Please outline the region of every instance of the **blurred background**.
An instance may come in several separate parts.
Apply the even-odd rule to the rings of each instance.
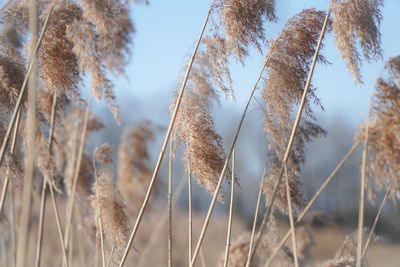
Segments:
[[[123,129],[143,120],[148,120],[158,126],[155,140],[150,144],[151,168],[155,165],[170,118],[169,109],[181,69],[192,52],[211,1],[151,0],[149,5],[134,5],[132,15],[136,30],[131,61],[123,76],[112,78],[123,123],[118,125],[104,102],[94,103],[93,110],[107,127],[92,136],[88,150],[107,142],[113,146],[116,155]],[[319,138],[307,145],[307,156],[301,175],[308,201],[352,146],[355,134],[367,116],[369,103],[376,79],[387,59],[400,54],[400,40],[398,32],[400,1],[387,0],[382,11],[383,17],[381,26],[383,61],[369,63],[364,61],[361,71],[364,84],[356,84],[336,48],[331,34],[326,35],[322,52],[330,64],[326,65],[317,64],[312,82],[317,89],[316,93],[325,109],[315,109],[317,121],[327,132],[326,137]],[[343,242],[345,235],[356,230],[358,217],[361,152],[360,147],[347,162],[317,201],[311,210],[325,213],[327,218],[311,229],[314,235],[312,252],[315,263],[332,258]],[[268,151],[268,143],[264,129],[264,115],[262,109],[256,101],[252,101],[236,146],[236,171],[240,186],[236,187],[234,207],[233,240],[251,228],[257,199],[258,189]],[[226,99],[220,94],[220,104],[214,107],[215,124],[218,132],[223,138],[226,151],[230,147],[242,113],[263,63],[266,46],[261,53],[253,49],[243,65],[231,61],[231,66],[235,99]],[[369,258],[370,266],[399,266],[400,232],[400,218],[398,205],[388,201],[377,226],[376,233],[383,238],[372,245]],[[207,264],[213,267],[224,248],[229,204],[218,202],[203,246]],[[287,19],[304,9],[313,7],[317,9],[327,10],[330,0],[288,0],[276,2],[277,23],[266,23],[267,38],[274,38],[281,30]],[[145,216],[145,232],[138,247],[139,252],[143,250],[167,205],[167,158],[165,158],[159,177],[154,198],[155,204]],[[186,253],[181,250],[186,248],[187,236],[187,189],[185,185],[174,209],[174,239],[177,243],[174,252],[177,265],[187,263]],[[200,187],[193,186],[193,197],[195,241],[212,197]],[[144,266],[166,266],[166,226],[160,234],[160,240],[150,254],[156,256]],[[182,179],[186,179],[184,165],[181,160],[182,152],[178,151],[173,167],[173,191]],[[365,212],[365,226],[371,227],[378,208],[368,203]],[[288,227],[288,218],[277,213],[282,234]],[[225,182],[222,189],[229,200],[229,186]],[[265,208],[263,203],[259,221]],[[382,195],[377,200],[379,206]],[[256,98],[262,100],[257,92]],[[83,90],[86,95],[89,90]]]
[[[176,87],[178,75],[182,66],[192,52],[196,40],[211,1],[170,1],[152,0],[149,6],[135,6],[132,14],[136,29],[131,63],[126,71],[125,76],[116,79],[116,93],[121,112],[123,124],[117,125],[103,102],[94,105],[95,112],[100,114],[107,126],[104,130],[95,135],[92,141],[94,147],[106,141],[118,147],[120,135],[124,127],[146,119],[161,127],[150,149],[153,164],[155,164],[169,121],[169,105]],[[383,60],[378,62],[363,62],[362,71],[364,85],[356,84],[347,69],[334,44],[333,36],[329,33],[325,38],[322,53],[331,64],[325,65],[317,64],[313,79],[313,83],[324,107],[324,111],[316,109],[318,123],[327,130],[327,136],[318,139],[308,145],[306,162],[302,171],[302,179],[304,183],[306,196],[310,199],[330,173],[351,147],[356,131],[366,118],[370,99],[376,79],[387,59],[400,54],[400,40],[397,36],[398,13],[400,9],[400,1],[385,1],[381,26],[382,38]],[[315,204],[312,210],[325,212],[329,218],[329,226],[316,237],[316,257],[321,260],[332,257],[343,241],[345,235],[357,229],[361,153],[359,148],[336,176]],[[235,212],[234,233],[250,229],[257,199],[257,192],[267,154],[267,142],[263,128],[263,112],[256,100],[252,102],[236,147],[237,163],[237,175],[240,184],[235,193]],[[235,100],[225,99],[221,93],[221,104],[215,107],[215,123],[219,134],[223,137],[226,149],[230,146],[242,112],[263,63],[264,55],[253,49],[244,66],[235,62],[231,62]],[[380,262],[400,248],[397,244],[400,240],[400,218],[396,204],[388,202],[385,207],[376,231],[387,242],[391,243],[388,248],[382,249],[377,245],[371,253],[371,263]],[[310,1],[288,0],[276,2],[277,23],[266,23],[267,38],[273,38],[279,33],[287,19],[306,8],[327,9],[329,1]],[[201,222],[212,197],[200,187],[194,186],[193,206]],[[164,160],[163,169],[159,177],[156,198],[166,205],[167,187],[167,160]],[[185,174],[181,154],[178,153],[174,166],[174,189]],[[215,216],[226,223],[229,203],[218,203]],[[378,208],[367,203],[365,225],[371,227]],[[187,209],[187,191],[183,190],[176,208],[183,212]],[[331,246],[325,253],[323,249],[327,239],[333,242]],[[229,187],[225,183],[222,190],[229,196]],[[286,228],[287,218],[281,217],[282,227]],[[225,230],[219,236],[221,244],[224,242]],[[382,266],[398,266],[396,262]],[[211,235],[216,236],[218,224]],[[379,196],[378,205],[383,196]]]

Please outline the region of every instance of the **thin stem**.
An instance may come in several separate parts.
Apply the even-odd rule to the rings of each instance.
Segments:
[[[235,173],[235,149],[233,149],[232,158],[232,171],[231,190],[230,205],[228,223],[228,229],[226,243],[225,256],[224,263],[224,267],[228,267],[229,251],[231,245],[230,241],[231,237],[232,224],[232,220],[234,201],[234,193]]]
[[[43,183],[41,197],[40,213],[38,234],[37,241],[37,246],[36,259],[35,266],[38,267],[40,266],[40,263],[41,247],[43,235],[43,224],[44,220],[45,206],[47,186],[47,182],[45,181],[43,181]]]
[[[189,156],[188,163],[188,256],[189,264],[190,264],[192,256],[192,190],[191,171],[191,161]]]
[[[145,248],[141,254],[140,260],[136,266],[136,267],[140,267],[144,266],[147,260],[150,253],[154,247],[160,235],[160,233],[163,228],[163,227],[167,221],[169,215],[165,211],[158,223]],[[185,175],[183,176],[173,194],[172,207],[174,207],[175,206],[177,201],[183,190],[187,180]]]
[[[338,164],[328,177],[320,187],[309,202],[308,203],[304,209],[300,214],[297,219],[295,225],[296,225],[301,222],[307,213],[320,195],[327,186],[335,176],[337,173],[348,159],[354,152],[361,142],[361,139],[358,139],[349,150],[343,158]],[[279,244],[274,250],[269,257],[265,266],[269,266],[277,252],[279,251],[291,234],[292,230],[290,229]]]
[[[43,227],[45,210],[46,200],[46,195],[47,189],[48,179],[45,178],[43,182],[41,201],[40,215],[37,242],[36,266],[37,267],[41,266],[40,265],[41,255],[41,251],[43,235]],[[57,101],[57,93],[53,93],[53,100],[51,114],[50,124],[50,128],[48,142],[49,146],[48,153],[51,154],[51,150],[54,131],[55,116]]]
[[[289,178],[287,170],[287,164],[285,164],[284,169],[285,174],[286,194],[288,206],[288,211],[290,226],[292,234],[292,244],[294,260],[295,267],[298,267],[299,265],[298,261],[297,248],[295,232],[295,228],[293,216],[292,204],[290,191],[289,182]]]
[[[37,22],[38,18],[37,9],[37,0],[30,0],[29,5],[29,29],[31,34],[31,38],[29,46],[31,52],[32,72],[29,76],[29,88],[28,99],[27,122],[26,132],[27,138],[27,149],[25,165],[25,174],[23,191],[21,213],[20,225],[19,225],[17,249],[17,257],[16,266],[21,267],[25,266],[27,244],[29,232],[28,231],[31,207],[31,198],[34,173],[35,151],[36,125],[36,114],[37,92],[36,53],[35,49],[37,40]],[[15,110],[19,110],[17,106]],[[14,127],[10,125],[11,129]]]
[[[371,240],[376,227],[378,221],[381,213],[386,202],[390,193],[390,190],[387,190],[381,204],[377,214],[375,218],[374,222],[369,234],[362,253],[362,258],[364,257],[368,248],[369,244]]]
[[[103,228],[101,214],[101,209],[99,197],[98,188],[98,179],[96,166],[95,162],[95,158],[94,155],[92,161],[95,179],[96,185],[97,183],[96,190],[96,200],[98,217],[98,221],[100,232],[101,247],[102,257],[102,266],[104,267],[106,266],[105,255],[104,241]]]
[[[93,98],[93,92],[91,92],[89,98],[87,106],[85,113],[84,122],[83,122],[79,148],[78,153],[77,161],[73,179],[72,191],[70,197],[70,202],[67,216],[66,231],[64,237],[65,235],[65,246],[68,247],[68,243],[70,228],[72,220],[72,216],[73,212],[75,196],[78,177],[79,177],[79,173],[81,165],[83,153],[85,145],[87,129],[90,111]]]
[[[169,161],[168,182],[168,267],[172,267],[172,162],[173,152],[172,154],[173,146],[173,139],[170,140],[169,153]]]
[[[16,124],[14,128],[12,143],[11,145],[10,152],[11,155],[14,155],[15,148],[17,137],[19,127],[20,123],[21,113],[21,107],[18,111],[16,120]],[[7,172],[3,186],[3,188],[0,200],[0,215],[2,212],[2,208],[3,210],[4,203],[8,188],[9,182],[9,170],[7,167]]]
[[[267,206],[267,210],[265,214],[258,234],[255,243],[254,248],[251,249],[250,262],[252,257],[257,249],[260,242],[261,238],[264,233],[270,216],[272,212],[272,208],[276,197],[279,186],[281,180],[283,175],[284,167],[289,157],[294,140],[306,101],[311,81],[315,67],[318,57],[319,52],[321,45],[326,29],[328,23],[331,10],[332,1],[331,1],[322,27],[318,42],[311,66],[305,86],[302,97],[293,127],[286,151],[283,158],[279,174],[276,181],[272,195],[269,201]]]
[[[253,243],[254,239],[255,231],[256,228],[258,215],[261,202],[262,194],[263,190],[262,189],[263,183],[266,173],[266,168],[265,166],[260,182],[258,195],[255,213],[253,219],[253,223],[252,230],[250,238],[249,248],[251,248],[252,248]],[[251,251],[250,249],[249,250],[246,262],[246,266],[250,264],[249,259],[250,261],[250,257]]]
[[[168,144],[173,128],[181,102],[186,86],[191,69],[204,33],[207,24],[214,4],[215,0],[213,0],[208,12],[199,36],[193,53],[184,78],[173,113],[171,119],[164,141],[163,145],[158,158],[157,163],[155,168],[144,200],[128,242],[119,266],[122,267],[126,260],[134,239],[146,208],[150,199],[151,194],[154,187],[162,161],[164,157],[166,148]]]
[[[16,266],[16,258],[15,260],[16,254],[15,256],[16,247],[15,249],[16,244],[16,240],[15,223],[14,201],[14,195],[13,188],[10,188],[10,192],[11,190],[9,197],[10,207],[11,227],[10,231],[11,231],[10,253],[11,253],[11,266]]]
[[[17,119],[17,115],[21,106],[25,91],[27,86],[28,80],[32,72],[35,68],[35,64],[34,60],[36,60],[36,55],[39,49],[45,33],[52,13],[55,5],[55,1],[51,6],[44,22],[39,38],[38,38],[34,48],[31,52],[28,65],[27,72],[24,79],[23,83],[19,92],[20,92],[14,109],[5,135],[3,141],[0,151],[0,166],[2,164],[7,147],[11,132]]]
[[[268,64],[271,54],[270,52],[266,58],[263,65],[256,82],[253,88],[246,105],[243,112],[238,126],[235,135],[230,149],[223,167],[211,202],[204,222],[194,254],[192,258],[192,261],[189,267],[193,267],[198,254],[206,232],[217,198],[219,191],[221,187],[224,176],[232,154],[232,152],[237,140],[251,101],[256,90],[257,90],[258,84],[261,79],[267,64]],[[271,49],[272,51],[275,46],[276,42],[275,41]]]
[[[366,171],[367,151],[368,145],[369,125],[369,121],[370,113],[372,105],[372,101],[371,100],[365,127],[364,146],[362,157],[361,175],[360,188],[360,195],[359,212],[358,223],[357,254],[357,258],[356,267],[361,267],[362,263],[362,258],[363,236],[364,213],[365,190],[365,181]]]
[[[115,251],[115,245],[113,245],[112,249],[109,256],[106,267],[109,267],[111,263],[111,261]]]
[[[53,186],[49,185],[49,187],[53,209],[56,220],[57,227],[60,243],[61,248],[62,250],[64,262],[64,264],[68,267],[67,257],[66,252],[66,248],[64,244],[64,239],[62,231],[61,222],[59,215],[59,213],[56,202],[55,197]],[[45,182],[47,182],[48,184],[48,182],[47,178]]]

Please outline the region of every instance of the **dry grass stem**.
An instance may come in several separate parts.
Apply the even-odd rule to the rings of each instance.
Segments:
[[[361,260],[365,255],[366,253],[370,242],[374,235],[374,232],[380,216],[384,206],[390,194],[390,193],[389,189],[385,194],[377,214],[375,218],[367,239],[366,240],[363,250]]]
[[[297,251],[296,236],[294,221],[293,217],[293,213],[290,195],[290,189],[288,176],[286,164],[284,168],[285,174],[286,196],[287,198],[288,207],[288,211],[290,226],[292,234],[292,248],[294,260],[294,266],[297,267],[299,266]]]
[[[362,140],[363,139],[357,139],[347,153],[330,174],[328,177],[316,192],[303,210],[298,216],[296,222],[296,224],[300,223],[304,218],[307,213],[326,187],[330,183],[337,173],[342,167],[344,164],[355,151],[360,144]],[[291,234],[291,228],[285,235],[282,239],[278,246],[276,246],[276,247],[270,255],[266,264],[266,266],[269,266],[277,253],[285,243],[290,236]]]
[[[28,145],[27,156],[25,160],[25,173],[23,195],[21,213],[17,246],[16,267],[21,267],[25,266],[27,245],[28,241],[28,230],[31,207],[31,200],[33,179],[35,172],[34,168],[35,156],[36,123],[36,112],[37,92],[37,88],[36,84],[37,80],[36,71],[36,53],[35,49],[37,41],[36,39],[38,14],[37,16],[37,3],[35,0],[31,0],[29,8],[29,28],[32,35],[29,46],[31,54],[32,74],[29,74],[29,82],[28,105],[27,126],[26,133],[28,140]],[[13,128],[13,123],[10,123],[11,129]],[[64,259],[67,266],[68,266],[66,259]],[[18,105],[15,110],[18,110]]]
[[[120,267],[122,267],[124,264],[137,231],[145,210],[148,204],[150,197],[152,191],[160,168],[165,152],[167,146],[173,129],[179,107],[183,96],[192,65],[197,53],[198,48],[202,39],[214,2],[214,0],[213,1],[208,12],[202,28],[195,48],[184,79],[182,85],[181,89],[179,93],[171,119],[164,141],[163,145],[158,158],[157,163],[152,176],[143,204],[140,210],[134,227],[131,234],[123,256],[120,263]]]
[[[234,195],[235,175],[235,159],[236,161],[235,153],[235,149],[233,149],[232,156],[232,178],[230,182],[231,182],[231,189],[230,204],[228,222],[228,228],[227,232],[226,247],[225,252],[224,267],[227,267],[229,256],[229,249],[231,245],[231,241],[232,221],[233,212],[234,200]]]

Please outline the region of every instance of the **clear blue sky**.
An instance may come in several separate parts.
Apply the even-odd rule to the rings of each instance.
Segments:
[[[134,5],[132,9],[132,16],[135,24],[136,32],[134,38],[133,53],[130,65],[126,69],[126,77],[115,78],[117,98],[125,117],[127,123],[141,119],[141,115],[131,110],[136,107],[150,107],[152,102],[156,99],[161,102],[169,103],[175,86],[179,71],[186,57],[191,53],[209,7],[211,0],[194,1],[172,0],[151,0],[150,6]],[[362,71],[365,84],[361,86],[354,83],[333,43],[333,37],[330,35],[325,38],[323,54],[333,64],[328,66],[317,65],[313,80],[314,85],[318,88],[318,94],[325,108],[325,112],[320,114],[320,118],[326,118],[339,113],[344,115],[353,124],[359,124],[365,119],[370,97],[375,81],[382,67],[384,62],[377,62],[370,65],[365,61]],[[233,65],[232,72],[237,103],[221,101],[222,105],[241,111],[243,108],[263,62],[263,55],[253,50],[244,67],[237,65]],[[400,54],[400,38],[398,34],[400,7],[400,0],[387,0],[383,10],[383,22],[381,27],[382,37],[382,46],[384,53],[384,60]],[[312,7],[326,11],[329,4],[329,0],[286,0],[276,2],[276,12],[279,19],[277,23],[266,23],[267,38],[274,38],[279,32],[287,19],[304,9]],[[162,113],[166,112],[164,103]],[[0,0],[2,6],[5,0]],[[148,115],[152,112],[150,108]]]
[[[149,105],[151,99],[170,96],[175,85],[178,73],[187,55],[192,52],[195,43],[211,1],[152,0],[150,6],[133,6],[133,18],[137,31],[134,39],[133,56],[126,73],[130,80],[119,79],[118,96],[122,97],[122,107],[126,106],[125,102],[130,98],[138,102],[147,100]],[[321,99],[326,111],[319,116],[327,118],[338,113],[345,114],[346,118],[353,124],[359,124],[365,119],[371,93],[376,79],[384,63],[378,62],[369,65],[366,61],[361,69],[365,84],[361,86],[355,83],[346,68],[334,44],[332,35],[325,37],[323,53],[332,64],[328,66],[317,65],[313,81],[318,90],[317,94]],[[233,71],[234,87],[236,95],[236,104],[221,102],[225,105],[231,106],[235,109],[242,110],[262,65],[264,56],[253,50],[244,67],[233,65]],[[397,25],[399,25],[400,1],[396,0],[390,0],[385,3],[383,11],[382,36],[382,46],[384,53],[384,60],[400,54],[400,42]],[[276,1],[276,12],[279,19],[277,23],[266,23],[267,38],[274,38],[288,19],[303,9],[312,7],[326,11],[329,4],[329,0],[286,0],[284,1]]]

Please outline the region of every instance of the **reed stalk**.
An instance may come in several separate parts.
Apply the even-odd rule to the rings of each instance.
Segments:
[[[34,173],[35,149],[36,127],[36,116],[37,88],[36,57],[35,47],[37,42],[37,23],[38,19],[37,8],[37,0],[31,0],[29,4],[29,29],[31,34],[31,38],[29,46],[31,54],[32,70],[29,75],[29,85],[27,119],[27,128],[26,130],[28,147],[27,158],[25,164],[25,172],[23,192],[22,201],[20,225],[19,225],[17,249],[16,266],[21,267],[25,266],[27,245],[29,236],[28,228],[30,219],[31,205],[31,199]],[[17,105],[15,111],[18,111],[19,107]],[[11,123],[11,129],[15,126]],[[1,163],[3,157],[1,157],[0,162]]]
[[[122,258],[119,265],[121,267],[123,266],[126,260],[141,221],[145,210],[147,206],[158,175],[159,170],[170,138],[176,118],[186,86],[193,63],[195,58],[205,30],[207,24],[214,4],[215,0],[211,4],[202,28],[199,36],[193,53],[184,78],[173,113],[172,114],[171,120],[158,158],[157,163],[155,168],[144,200],[138,216],[126,247]]]
[[[298,267],[299,265],[298,261],[297,248],[295,232],[295,227],[294,223],[292,206],[290,190],[289,183],[289,178],[287,170],[287,166],[285,163],[284,170],[285,174],[286,194],[288,206],[288,213],[290,225],[290,227],[292,234],[292,243],[294,263],[295,267]]]
[[[191,262],[190,267],[194,266],[195,261],[199,252],[205,233],[207,229],[210,218],[217,199],[218,195],[229,161],[231,157],[234,146],[235,146],[246,115],[251,101],[261,79],[271,54],[268,54],[264,62],[263,66],[259,74],[248,100],[243,112],[236,131],[231,147],[228,154],[224,165],[221,171],[221,175],[220,176],[211,202],[204,222],[202,228],[196,248]],[[277,42],[274,42],[271,51],[274,47]]]
[[[367,251],[368,247],[373,235],[378,221],[384,206],[390,194],[390,190],[387,190],[381,204],[377,214],[374,220],[373,226],[372,226],[369,234],[367,239],[366,240],[364,248],[362,254],[362,258],[364,257]]]
[[[316,49],[311,65],[307,80],[304,88],[302,97],[296,117],[292,130],[285,154],[284,155],[278,177],[277,178],[272,195],[269,201],[267,206],[267,210],[262,221],[258,235],[253,248],[251,250],[250,258],[248,262],[250,263],[253,256],[259,245],[261,238],[264,233],[270,216],[272,212],[272,208],[276,197],[280,182],[283,175],[284,167],[288,159],[294,140],[304,108],[311,81],[321,46],[322,40],[324,36],[330,16],[331,8],[333,1],[331,1],[321,31]]]
[[[232,170],[231,189],[230,204],[228,222],[228,229],[227,234],[226,245],[224,263],[224,267],[228,267],[229,251],[231,244],[231,236],[232,224],[232,220],[234,201],[234,193],[235,173],[235,149],[233,149],[232,156]]]
[[[173,139],[170,140],[169,151],[169,159],[168,180],[168,267],[172,267],[172,162],[173,152],[172,154],[173,146]]]
[[[362,263],[362,258],[363,236],[364,213],[365,191],[366,168],[367,154],[368,143],[369,127],[369,121],[370,113],[372,106],[372,102],[371,100],[368,115],[365,127],[364,145],[362,157],[361,173],[360,190],[359,213],[358,219],[357,246],[357,258],[356,267],[361,267]]]
[[[307,213],[323,191],[332,180],[344,164],[348,159],[354,152],[361,142],[361,139],[357,139],[347,153],[330,174],[311,199],[303,210],[299,215],[296,221],[295,225],[299,224],[304,218]],[[286,241],[290,236],[293,230],[289,229],[282,240],[270,255],[267,261],[265,266],[269,266],[274,258],[276,254],[282,247]]]

